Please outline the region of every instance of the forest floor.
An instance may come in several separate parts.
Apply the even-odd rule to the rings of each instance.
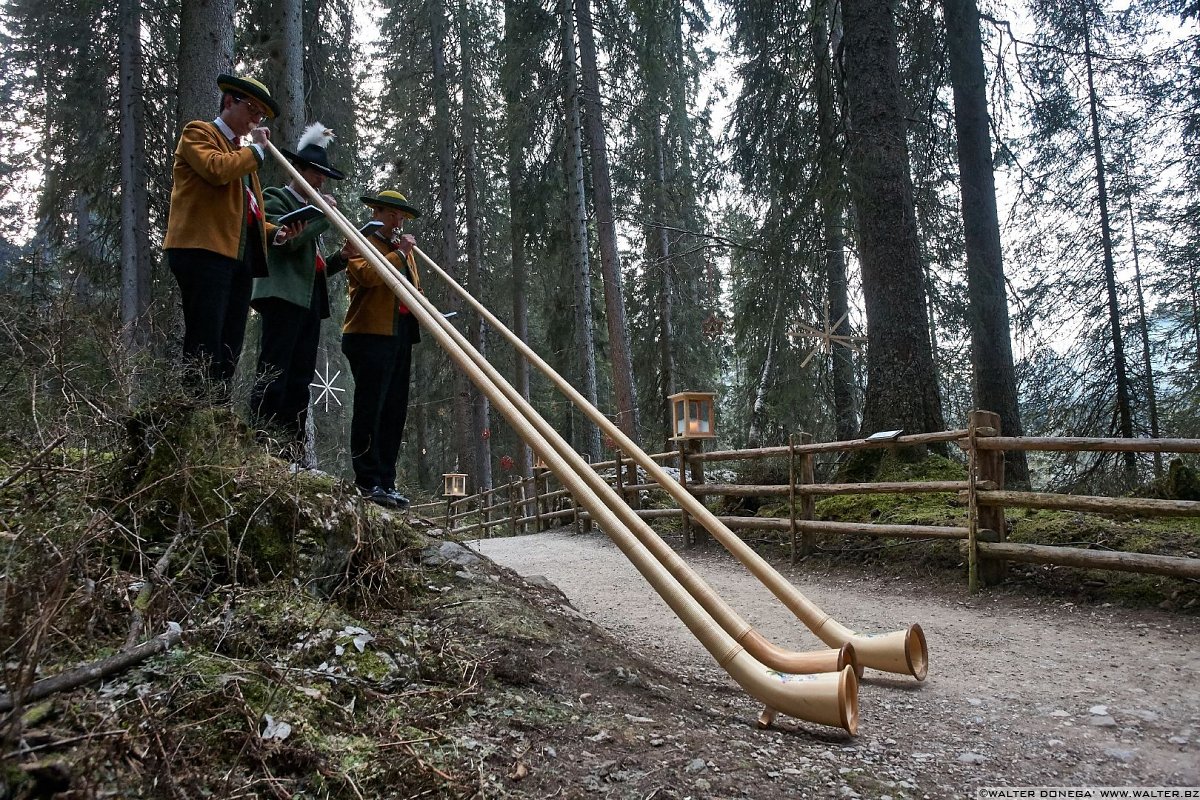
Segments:
[[[859,736],[792,720],[782,721],[782,730],[756,730],[752,724],[760,710],[715,663],[613,543],[602,535],[563,531],[471,542],[473,548],[533,581],[557,585],[579,611],[627,649],[669,676],[670,698],[654,705],[628,697],[618,711],[655,720],[625,727],[658,747],[633,746],[625,754],[610,747],[559,748],[559,759],[581,759],[603,777],[599,764],[616,760],[629,777],[617,796],[648,797],[664,778],[679,791],[698,797],[970,797],[982,786],[1200,786],[1200,620],[1193,616],[1047,598],[1020,588],[997,588],[971,596],[962,580],[945,581],[938,575],[878,578],[858,569],[777,565],[781,572],[834,618],[861,632],[886,632],[917,621],[924,628],[930,649],[930,673],[925,682],[869,671],[860,686]],[[688,561],[731,606],[776,644],[808,650],[820,644],[728,554],[718,547],[683,552]],[[679,774],[680,763],[695,771]]]
[[[247,477],[275,474],[266,466],[237,481],[239,502],[258,510],[263,497],[291,497],[302,518],[358,533],[344,576],[337,585],[259,574],[230,583],[204,548],[188,550],[186,565],[146,609],[150,634],[172,619],[185,627],[181,645],[136,666],[0,716],[0,798],[565,798],[960,798],[986,786],[1195,786],[1200,783],[1200,624],[1195,614],[1121,608],[1050,598],[1025,586],[968,595],[958,572],[895,576],[883,567],[779,566],[784,575],[836,618],[863,632],[884,632],[918,621],[929,638],[931,668],[927,681],[869,672],[861,684],[859,735],[780,715],[769,730],[754,726],[762,707],[728,679],[605,536],[564,531],[476,542],[482,558],[430,525],[368,505],[329,480],[260,494]],[[3,576],[7,633],[27,618],[35,625],[5,640],[7,685],[29,667],[44,679],[120,649],[139,580],[113,557],[112,542],[82,540],[74,556],[38,558],[30,535],[16,535]],[[817,644],[723,553],[698,547],[684,554],[732,605],[775,643],[805,650]],[[283,563],[320,564],[305,535]],[[55,598],[52,609],[22,596]]]

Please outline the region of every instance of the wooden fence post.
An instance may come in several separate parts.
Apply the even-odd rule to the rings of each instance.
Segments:
[[[677,439],[679,480],[684,489],[688,491],[687,439]],[[681,516],[684,547],[692,547],[693,541],[689,514],[684,509]]]
[[[536,528],[538,533],[546,531],[546,524],[543,518],[543,506],[544,500],[541,485],[543,476],[540,470],[535,468],[533,478],[534,507],[536,519]],[[546,494],[549,490],[548,478],[545,482],[546,486]]]
[[[518,527],[518,508],[516,500],[516,484],[513,480],[508,483],[508,510],[510,518],[510,525],[511,535],[517,536],[519,532]]]
[[[1006,538],[1004,510],[1002,506],[980,505],[977,501],[975,483],[986,482],[998,489],[1004,489],[1004,452],[1000,450],[982,450],[974,447],[976,438],[1001,435],[999,415],[989,411],[977,410],[971,412],[969,419],[969,444],[974,455],[975,476],[969,487],[969,510],[974,509],[973,525],[968,526],[975,530],[975,541],[969,543],[977,561],[978,582],[985,586],[998,584],[1005,578],[1008,563],[1000,559],[981,557],[977,550],[977,541],[1004,542]]]
[[[799,455],[799,479],[801,485],[810,486],[815,483],[814,456],[809,452],[804,452]],[[806,493],[801,496],[801,519],[809,521],[814,519],[815,497],[810,493]],[[810,555],[816,550],[816,536],[812,531],[807,531],[802,534],[801,551],[803,558]],[[799,435],[801,445],[807,445],[813,442],[813,434],[802,431]]]
[[[795,436],[789,433],[788,452],[789,478],[788,476],[789,519],[790,563],[795,564],[798,560],[796,513],[796,480]]]
[[[623,487],[623,476],[622,474],[624,466],[623,461],[623,454],[618,448],[616,451],[615,489],[618,496],[624,502],[626,498]]]
[[[690,456],[702,454],[703,450],[703,439],[689,439],[688,444],[688,465],[690,472],[690,477],[692,485],[702,488],[706,481],[704,464],[703,460],[696,458],[690,458]],[[709,542],[712,538],[704,526],[693,526],[692,531],[692,544]],[[697,500],[704,505],[707,498],[702,494],[697,496]]]

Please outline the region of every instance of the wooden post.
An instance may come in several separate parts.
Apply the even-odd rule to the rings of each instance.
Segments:
[[[969,431],[973,431],[973,437],[968,440],[975,457],[975,481],[988,482],[1000,489],[1004,488],[1004,450],[981,450],[974,447],[975,438],[1001,435],[999,415],[993,412],[976,410],[971,412],[969,420]],[[976,541],[982,538],[1003,543],[1006,539],[1004,509],[1000,506],[982,506],[978,504],[974,488],[969,486],[969,510],[975,508]],[[1005,578],[1007,565],[1004,560],[985,557],[978,561],[978,581],[984,586],[998,584]],[[975,556],[979,558],[975,543],[970,543],[970,548],[976,551]]]
[[[518,526],[518,508],[516,498],[516,483],[511,481],[508,483],[509,497],[508,509],[510,518],[510,524],[511,534],[516,537],[519,533]]]
[[[581,532],[586,533],[590,533],[592,530],[592,520],[590,515],[584,518],[580,515],[578,502],[573,499],[576,507],[576,517],[579,521],[581,526]],[[590,469],[590,455],[587,459]]]
[[[808,451],[799,455],[800,485],[811,485],[815,483],[814,455]],[[801,519],[809,521],[814,519],[815,499],[814,495],[806,493],[801,498]],[[806,531],[802,537],[801,553],[806,557],[812,554],[816,548],[816,535],[810,531]],[[801,432],[799,436],[801,445],[811,444],[814,438],[811,433]]]
[[[626,501],[623,485],[623,477],[622,473],[624,468],[623,453],[618,449],[616,452],[615,487],[616,492],[623,502]]]
[[[704,464],[702,460],[688,458],[691,484],[701,488],[705,482]],[[691,532],[693,544],[708,542],[711,538],[707,530],[701,526],[694,526]],[[688,439],[688,456],[703,453],[703,439]],[[704,495],[700,495],[696,498],[703,504],[707,501]]]
[[[967,542],[968,584],[969,592],[974,593],[979,590],[978,571],[978,562],[979,554],[977,545],[979,528],[978,511],[977,481],[978,465],[977,430],[972,414],[968,424],[967,452],[968,460],[968,537]]]
[[[629,462],[629,473],[626,477],[626,483],[630,485],[638,484],[637,475],[638,466],[636,460],[631,458]],[[640,492],[635,490],[631,492],[629,497],[623,497],[629,506],[635,510],[640,509]],[[620,459],[620,454],[617,458]]]
[[[543,517],[543,501],[542,491],[540,486],[542,477],[539,470],[535,469],[533,477],[534,505],[537,532],[544,532],[546,529]],[[548,494],[548,479],[546,482],[546,490]]]
[[[790,561],[793,565],[798,562],[797,545],[796,506],[795,502],[796,496],[796,472],[794,435],[789,435],[789,479],[788,483],[789,495],[789,523],[790,545]]]
[[[687,471],[688,467],[687,458],[687,442],[683,439],[677,440],[678,450],[678,461],[679,481],[686,491],[688,487],[688,480]],[[683,542],[685,547],[690,547],[694,543],[692,538],[690,518],[689,514],[684,509],[681,516],[682,526]]]

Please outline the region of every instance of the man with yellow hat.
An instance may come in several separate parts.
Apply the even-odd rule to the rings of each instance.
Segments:
[[[164,247],[170,269],[179,284],[185,324],[183,354],[194,379],[207,378],[222,398],[228,400],[229,384],[240,355],[254,276],[267,274],[267,245],[282,243],[299,232],[303,224],[280,228],[266,221],[257,170],[264,160],[263,146],[270,134],[260,123],[276,116],[280,110],[265,86],[255,79],[222,74],[216,81],[222,93],[219,115],[212,122],[196,120],[184,126],[175,152],[171,201]],[[254,143],[244,148],[239,142],[249,134]]]
[[[412,345],[420,341],[420,327],[408,308],[403,305],[371,264],[360,255],[350,258],[347,269],[350,302],[343,327],[342,350],[348,360],[355,384],[351,426],[351,455],[356,484],[363,495],[383,506],[403,508],[409,501],[395,489],[396,465],[407,415]],[[402,232],[404,221],[421,215],[398,191],[386,190],[360,198],[373,211],[373,220],[383,223],[368,239],[391,266],[420,291],[420,278],[411,255],[416,238]]]

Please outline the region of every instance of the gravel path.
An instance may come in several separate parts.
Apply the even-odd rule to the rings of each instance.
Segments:
[[[860,734],[835,754],[847,770],[868,770],[880,780],[879,796],[970,797],[978,786],[1200,786],[1200,620],[1168,613],[1081,606],[1000,589],[971,596],[964,587],[899,579],[887,580],[846,572],[813,574],[784,564],[778,568],[811,599],[845,625],[862,632],[886,632],[916,621],[924,627],[930,649],[930,674],[924,683],[869,670],[860,687]],[[735,686],[616,547],[605,536],[563,530],[536,535],[469,542],[474,549],[525,576],[542,576],[559,587],[579,611],[660,663],[720,687]],[[821,644],[732,557],[720,550],[704,550],[684,556],[737,612],[775,643],[801,651]],[[811,761],[803,737],[792,737],[776,756],[783,770]]]

